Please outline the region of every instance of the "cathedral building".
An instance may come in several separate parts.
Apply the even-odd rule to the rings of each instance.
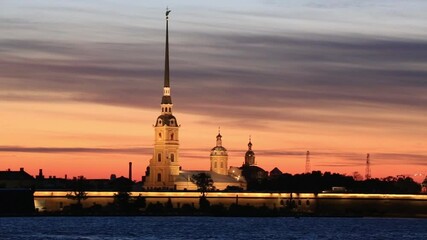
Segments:
[[[211,150],[210,159],[210,171],[188,171],[182,170],[179,161],[179,130],[180,126],[176,118],[172,113],[173,107],[171,95],[171,91],[169,69],[169,38],[168,29],[169,15],[170,11],[166,10],[166,33],[165,56],[165,64],[164,79],[163,94],[161,102],[161,113],[158,117],[154,125],[154,145],[153,156],[150,160],[146,173],[144,188],[150,190],[197,190],[197,186],[191,181],[192,176],[201,173],[209,174],[213,180],[215,189],[223,190],[229,187],[237,187],[242,189],[246,189],[246,181],[240,174],[229,174],[228,165],[228,154],[226,148],[222,146],[222,137],[219,131],[216,140],[216,146]]]
[[[245,154],[245,160],[241,168],[240,166],[241,174],[245,179],[249,185],[256,183],[258,183],[264,181],[268,176],[268,172],[263,169],[256,164],[255,159],[255,154],[253,150],[252,149],[253,145],[251,141],[251,138],[249,138],[248,149]]]

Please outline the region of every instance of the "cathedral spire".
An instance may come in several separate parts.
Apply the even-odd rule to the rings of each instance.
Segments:
[[[248,150],[252,150],[251,136],[250,134],[249,137],[249,141],[248,146]]]
[[[171,11],[167,7],[166,12],[166,32],[165,53],[165,63],[164,76],[164,80],[163,95],[161,105],[162,103],[162,113],[169,114],[171,114],[172,108],[171,110],[172,102],[170,94],[170,83],[169,62],[169,44],[168,29],[168,25],[169,15]]]
[[[217,138],[217,145],[218,147],[222,146],[222,137],[220,133],[220,127],[218,127],[218,134],[216,138]]]
[[[165,52],[165,64],[164,81],[164,87],[170,87],[169,70],[169,49],[168,32],[168,25],[169,13],[172,11],[167,8],[166,11],[166,35]]]

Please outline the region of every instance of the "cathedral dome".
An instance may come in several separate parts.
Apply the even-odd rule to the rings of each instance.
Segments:
[[[211,156],[228,156],[227,149],[222,146],[215,146],[215,147],[211,149]]]
[[[222,146],[222,137],[220,133],[219,132],[216,138],[217,139],[216,143],[217,142],[216,146],[211,149],[211,156],[228,156],[228,154],[226,148]]]
[[[155,125],[156,127],[163,126],[167,125],[165,126],[177,127],[178,125],[176,118],[171,114],[163,114],[158,117]]]
[[[265,170],[257,166],[251,166],[245,165],[247,166],[242,166],[240,169],[242,170],[242,174],[248,182],[255,181],[259,181],[263,179],[267,178],[268,174]]]

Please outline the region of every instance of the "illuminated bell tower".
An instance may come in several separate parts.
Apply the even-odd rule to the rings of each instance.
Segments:
[[[150,161],[148,175],[146,179],[145,187],[149,189],[175,189],[175,179],[179,174],[180,170],[179,161],[179,126],[176,119],[172,114],[172,108],[173,106],[171,97],[169,73],[169,54],[168,31],[168,16],[171,10],[166,10],[166,35],[165,58],[165,65],[164,80],[163,95],[161,103],[161,115],[158,117],[154,126],[155,133],[154,140],[154,150],[152,159]]]
[[[245,154],[245,161],[244,165],[247,166],[251,166],[256,164],[255,159],[255,154],[252,149],[251,137],[249,137],[248,149],[246,153]]]
[[[222,137],[219,130],[218,130],[218,134],[216,138],[216,145],[211,151],[210,158],[211,164],[210,171],[220,174],[225,175],[229,174],[228,173],[228,154],[226,149],[222,145]]]

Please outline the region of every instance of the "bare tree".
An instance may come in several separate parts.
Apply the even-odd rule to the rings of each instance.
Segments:
[[[86,185],[86,179],[82,176],[80,176],[75,179],[74,179],[72,183],[72,187],[71,192],[66,195],[66,196],[68,199],[77,200],[77,205],[81,206],[81,201],[87,199]]]
[[[213,183],[214,183],[210,175],[206,173],[198,173],[200,174],[196,174],[192,175],[191,180],[193,183],[197,185],[198,189],[202,194],[204,196],[207,191],[215,189],[214,188]]]

